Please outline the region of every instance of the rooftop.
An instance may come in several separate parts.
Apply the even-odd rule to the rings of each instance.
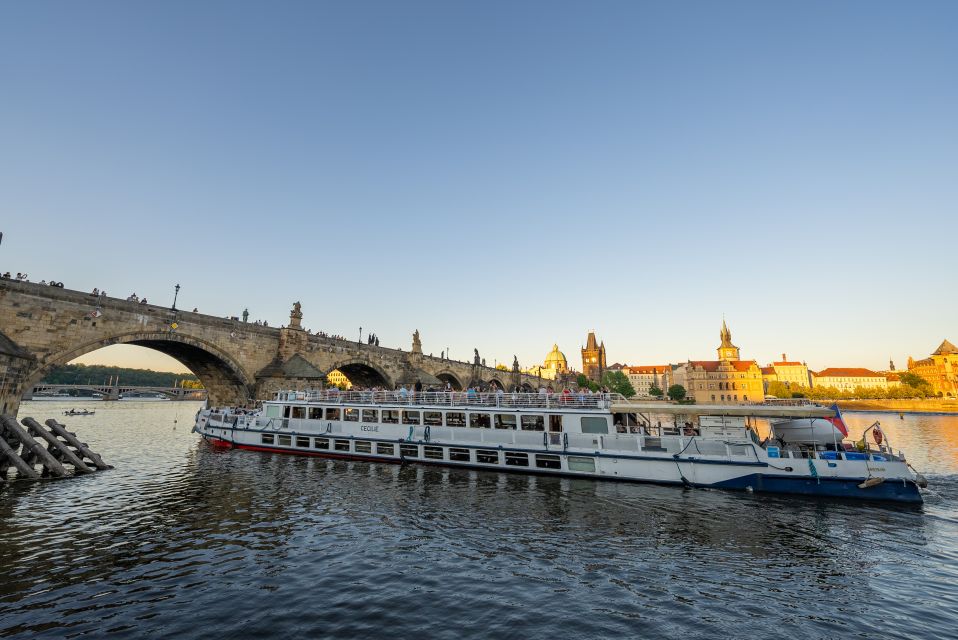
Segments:
[[[871,377],[882,378],[882,375],[873,371],[863,368],[826,368],[821,371],[813,374],[817,377]]]

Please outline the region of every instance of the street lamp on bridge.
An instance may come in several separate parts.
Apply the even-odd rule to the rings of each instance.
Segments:
[[[175,288],[175,290],[174,299],[172,307],[173,310],[176,310],[176,303],[178,295],[178,293],[180,289],[180,285],[176,283]]]

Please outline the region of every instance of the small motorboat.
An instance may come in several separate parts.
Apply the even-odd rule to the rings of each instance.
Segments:
[[[95,410],[89,410],[83,409],[79,410],[75,409],[71,409],[63,412],[65,416],[86,416],[95,414]]]

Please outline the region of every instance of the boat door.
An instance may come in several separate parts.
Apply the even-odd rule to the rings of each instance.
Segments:
[[[548,442],[550,446],[561,446],[562,442],[562,434],[563,430],[562,419],[563,415],[553,415],[548,415],[548,430],[547,434],[548,438]]]

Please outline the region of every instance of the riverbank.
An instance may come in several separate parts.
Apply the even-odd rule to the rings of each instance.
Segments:
[[[958,400],[924,399],[901,399],[897,400],[841,400],[837,402],[842,411],[877,411],[907,413],[933,413],[958,414]],[[824,405],[829,401],[819,401]]]

